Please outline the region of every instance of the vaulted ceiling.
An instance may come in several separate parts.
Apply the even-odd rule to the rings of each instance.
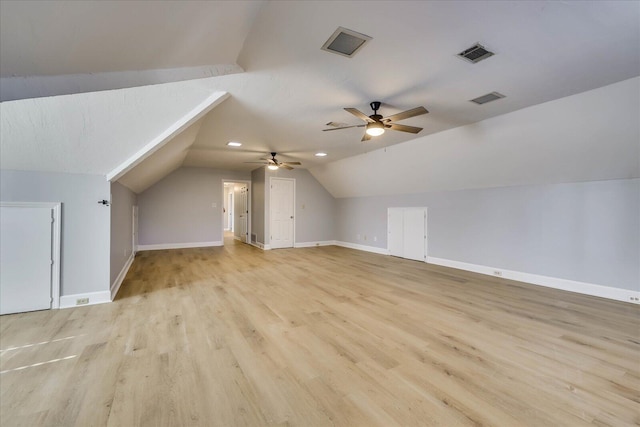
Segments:
[[[181,165],[250,170],[256,166],[248,163],[271,151],[282,153],[282,159],[298,160],[311,169],[363,153],[416,139],[416,135],[390,131],[366,143],[361,143],[362,128],[322,133],[327,122],[360,123],[342,107],[355,107],[370,115],[368,103],[381,100],[383,116],[424,105],[431,113],[401,122],[425,128],[417,137],[422,137],[614,83],[640,75],[640,3],[631,1],[515,1],[495,2],[473,1],[374,2],[274,1],[190,1],[14,2],[2,0],[0,8],[1,129],[2,168],[97,173],[119,178],[139,192]],[[345,58],[319,49],[339,25],[373,37],[353,58]],[[496,54],[477,65],[462,60],[455,55],[478,41]],[[229,97],[197,120],[183,120],[214,93],[229,93]],[[468,100],[495,90],[507,97],[479,107]],[[133,164],[130,160],[155,141],[157,153]],[[183,135],[168,133],[181,120],[190,126],[179,127]],[[238,150],[225,146],[230,140],[243,142]],[[313,155],[319,150],[330,154],[321,160]]]

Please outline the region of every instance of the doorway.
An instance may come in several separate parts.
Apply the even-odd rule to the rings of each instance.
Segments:
[[[238,180],[225,180],[223,182],[223,190],[222,223],[223,237],[233,237],[233,239],[244,243],[250,243],[251,224],[250,211],[250,181]]]
[[[294,213],[295,207],[295,179],[281,178],[276,178],[272,177],[270,180],[270,246],[272,249],[293,247],[295,239],[295,217]]]

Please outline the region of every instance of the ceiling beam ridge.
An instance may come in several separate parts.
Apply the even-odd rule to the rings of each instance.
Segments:
[[[133,168],[166,144],[218,105],[228,98],[230,94],[224,91],[216,91],[170,126],[163,132],[106,175],[106,179],[112,182],[117,180]]]

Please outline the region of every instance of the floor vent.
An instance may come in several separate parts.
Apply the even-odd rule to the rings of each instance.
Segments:
[[[475,103],[479,105],[485,104],[505,97],[505,95],[503,95],[497,92],[491,92],[491,93],[481,96],[471,100],[470,101]]]
[[[494,55],[494,53],[489,51],[480,44],[475,44],[475,45],[465,50],[457,55],[457,56],[470,62],[475,63],[488,58]]]
[[[351,58],[372,38],[365,35],[339,26],[338,28],[320,49],[333,53]]]

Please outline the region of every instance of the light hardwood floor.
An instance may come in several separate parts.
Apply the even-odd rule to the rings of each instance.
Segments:
[[[0,390],[0,425],[5,426],[312,426],[452,426],[463,425],[528,426],[633,425],[640,424],[640,310],[637,306],[538,287],[417,262],[336,247],[263,251],[229,241],[226,247],[139,252],[114,304],[4,316],[0,320],[1,359]]]

